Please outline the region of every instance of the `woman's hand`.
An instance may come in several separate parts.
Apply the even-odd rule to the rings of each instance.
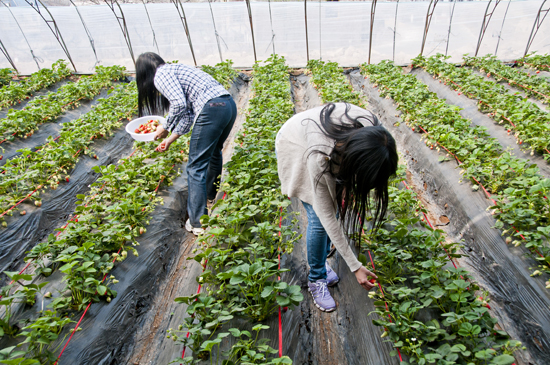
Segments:
[[[163,152],[167,150],[170,146],[180,135],[176,134],[177,133],[172,133],[169,137],[162,141],[155,149],[155,151]]]
[[[155,133],[154,140],[162,139],[167,137],[168,133],[168,131],[164,129],[161,125],[159,125]]]
[[[378,278],[377,277],[376,275],[367,269],[363,266],[361,266],[358,270],[354,272],[355,275],[358,282],[365,290],[369,290],[376,286],[375,281],[373,280]],[[373,277],[374,278],[369,281],[369,276]]]

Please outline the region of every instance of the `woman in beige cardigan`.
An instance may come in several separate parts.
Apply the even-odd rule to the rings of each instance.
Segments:
[[[295,115],[282,126],[276,138],[276,147],[278,163],[278,172],[282,185],[282,193],[291,197],[297,197],[303,202],[308,218],[308,226],[306,235],[309,272],[309,289],[318,308],[328,312],[335,310],[336,305],[327,288],[337,283],[339,278],[326,262],[327,254],[332,243],[355,275],[359,284],[369,291],[374,285],[368,277],[377,278],[357,260],[348,243],[345,232],[361,232],[368,212],[373,208],[373,228],[379,228],[388,206],[388,180],[397,170],[398,159],[395,140],[372,113],[359,107],[345,103],[331,103]]]

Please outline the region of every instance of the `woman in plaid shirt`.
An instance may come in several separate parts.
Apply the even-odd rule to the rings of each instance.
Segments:
[[[196,68],[180,64],[166,64],[160,56],[151,52],[140,54],[136,62],[136,76],[138,91],[138,106],[139,116],[150,115],[163,115],[168,111],[166,122],[156,130],[155,139],[164,139],[158,147],[159,152],[167,150],[176,139],[189,132],[194,123],[191,136],[187,168],[188,180],[188,209],[189,218],[186,223],[186,229],[198,236],[204,232],[201,226],[200,217],[207,214],[207,200],[213,200],[216,195],[223,164],[222,157],[222,147],[233,126],[237,113],[236,104],[226,89],[208,74]]]

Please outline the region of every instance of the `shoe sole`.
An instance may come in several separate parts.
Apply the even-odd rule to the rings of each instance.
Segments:
[[[338,280],[330,284],[327,283],[328,288],[329,287],[332,287],[339,283],[339,278]]]
[[[324,308],[317,304],[310,289],[308,287],[308,293],[309,291],[312,296],[312,298],[314,303],[317,308],[324,312],[331,312],[336,310],[336,308],[328,309]]]

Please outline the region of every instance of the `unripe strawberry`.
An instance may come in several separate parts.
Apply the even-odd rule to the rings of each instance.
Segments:
[[[507,237],[506,240],[506,244],[510,244],[512,242],[512,238],[511,237]]]
[[[141,226],[139,230],[140,234],[141,235],[147,231],[142,227]]]
[[[109,304],[111,301],[111,297],[107,297],[106,300]]]
[[[42,204],[43,203],[39,200],[38,200],[34,202],[35,206],[40,207]]]
[[[20,212],[20,215],[23,215],[21,216],[26,215],[26,211],[24,210]]]
[[[7,227],[7,222],[5,221],[2,222],[2,227],[5,228]]]

